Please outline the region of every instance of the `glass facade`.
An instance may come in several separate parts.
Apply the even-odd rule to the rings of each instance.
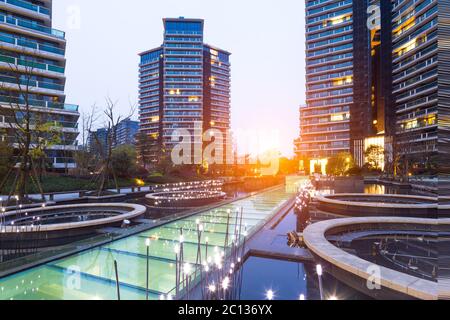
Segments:
[[[54,169],[74,168],[72,153],[76,148],[76,139],[78,135],[78,129],[77,122],[79,117],[78,106],[65,104],[65,69],[66,63],[65,54],[66,42],[64,32],[52,28],[52,1],[1,0],[0,5],[0,41],[1,45],[0,56],[0,102],[5,108],[11,108],[15,105],[28,103],[34,111],[33,117],[40,117],[61,127],[64,134],[59,145],[49,147],[48,156],[53,164]],[[0,129],[0,139],[9,142],[14,145],[17,141],[6,116],[0,116]],[[28,87],[27,92],[24,92],[24,87]]]
[[[226,131],[230,128],[230,72],[229,53],[204,44],[203,38],[204,20],[192,19],[176,18],[178,19],[164,19],[164,41],[161,47],[141,54],[140,73],[140,131],[145,133],[154,138],[165,152],[170,152],[176,142],[172,142],[172,136],[175,130],[182,129],[188,130],[193,138],[200,133],[195,128],[199,125],[203,132],[211,128],[215,128]],[[154,161],[157,161],[157,153],[154,153]],[[197,141],[201,141],[201,137],[196,137]]]
[[[385,149],[392,154],[417,154],[419,158],[424,156],[428,157],[437,151],[438,135],[438,101],[439,97],[438,62],[438,11],[438,0],[371,0],[353,1],[319,0],[307,2],[307,45],[307,104],[300,109],[301,136],[296,142],[297,153],[301,158],[322,159],[343,151],[352,152],[358,165],[364,165],[364,140],[371,137],[385,137]]]
[[[139,129],[139,123],[138,121],[134,121],[128,118],[119,122],[116,129],[116,138],[115,145],[131,145],[136,143],[136,134],[138,133]]]
[[[396,119],[396,128],[398,140],[404,152],[421,154],[437,152],[438,132],[438,121],[437,117],[438,111],[438,0],[402,0],[398,0],[393,2],[393,91],[395,95]]]
[[[341,1],[307,1],[306,8],[307,32],[306,36],[307,42],[306,60],[307,70],[307,105],[300,107],[301,137],[297,142],[297,153],[306,158],[324,158],[343,151],[350,152],[350,107],[352,102],[353,86],[353,9],[351,0]]]

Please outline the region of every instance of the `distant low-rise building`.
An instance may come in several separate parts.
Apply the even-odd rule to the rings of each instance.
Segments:
[[[136,144],[136,134],[138,133],[139,129],[139,123],[138,121],[134,121],[129,118],[128,118],[118,123],[116,130],[116,140],[114,145],[116,146],[121,145],[132,145]]]
[[[108,147],[108,140],[109,130],[106,128],[101,128],[89,133],[87,145],[89,153],[90,152],[100,153],[98,154],[100,155],[105,155],[107,151]]]
[[[112,141],[113,147],[116,147],[122,145],[131,145],[136,144],[136,136],[139,130],[139,121],[133,121],[129,118],[117,123],[114,141]],[[98,152],[100,156],[102,151],[105,156],[107,152],[109,144],[109,140],[108,138],[109,134],[112,134],[112,130],[105,128],[100,128],[95,131],[90,132],[88,137],[87,148],[90,152]]]

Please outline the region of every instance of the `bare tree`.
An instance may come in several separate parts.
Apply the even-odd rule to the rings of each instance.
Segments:
[[[8,202],[15,193],[19,201],[23,201],[28,191],[29,179],[34,184],[44,201],[43,189],[37,175],[36,168],[32,154],[38,141],[43,135],[42,129],[48,130],[44,123],[46,117],[41,117],[37,116],[40,112],[39,108],[34,106],[39,102],[31,99],[31,94],[38,95],[31,90],[35,85],[33,78],[35,62],[31,61],[19,67],[15,60],[8,66],[9,74],[7,77],[12,78],[8,85],[4,81],[0,89],[7,94],[0,103],[0,113],[4,116],[14,143],[13,144],[14,148],[18,150],[17,155],[17,164],[9,169],[7,174],[0,183],[0,190],[3,189],[7,182],[12,179],[13,183],[8,196]]]
[[[117,129],[118,125],[122,119],[120,115],[116,117],[116,109],[118,102],[112,100],[109,96],[106,99],[106,106],[104,112],[106,119],[106,127],[107,133],[106,142],[106,146],[103,145],[96,133],[91,132],[92,135],[98,147],[96,151],[100,153],[101,158],[98,178],[99,178],[97,190],[97,195],[100,196],[106,191],[110,177],[112,176],[116,190],[119,190],[119,185],[116,173],[112,164],[112,157],[114,144],[117,140]],[[131,105],[129,115],[123,119],[131,117],[135,111],[136,105]]]
[[[93,132],[92,130],[99,117],[97,113],[97,107],[94,103],[91,107],[90,112],[83,112],[81,116],[81,148],[75,152],[74,157],[77,164],[77,168],[78,176],[85,175],[89,174],[89,169],[95,159],[94,154],[89,148],[88,143],[95,143],[95,141],[90,141],[90,137],[93,137]]]

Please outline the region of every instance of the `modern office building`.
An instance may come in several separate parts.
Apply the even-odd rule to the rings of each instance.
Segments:
[[[400,150],[424,161],[438,151],[438,107],[449,103],[450,99],[448,86],[449,54],[442,47],[440,53],[438,47],[439,37],[441,45],[445,45],[444,37],[448,40],[450,36],[449,31],[445,34],[444,30],[438,30],[439,19],[438,14],[444,15],[444,6],[450,6],[446,1],[431,0],[415,1],[402,1],[396,0],[393,5],[393,40],[393,91],[395,98],[396,119],[397,123],[396,130]],[[441,28],[444,28],[445,21],[441,21]],[[448,15],[447,17],[447,30],[448,28]],[[444,83],[446,77],[448,83]]]
[[[128,118],[119,122],[116,127],[115,132],[115,139],[111,139],[112,141],[112,147],[114,148],[121,145],[131,145],[136,144],[136,136],[139,130],[139,121],[134,121]],[[110,137],[113,134],[111,129],[106,128],[98,128],[98,129],[89,133],[87,141],[87,148],[89,152],[96,153],[100,156],[105,156],[107,153],[109,145]]]
[[[52,28],[52,1],[18,0],[2,0],[0,4],[0,103],[4,110],[14,110],[17,118],[23,117],[23,113],[17,110],[28,104],[33,113],[33,119],[40,119],[48,123],[53,123],[63,131],[61,143],[47,147],[47,156],[51,161],[55,170],[59,170],[76,167],[71,154],[77,149],[76,140],[79,133],[77,123],[79,117],[78,106],[65,104],[65,68],[66,64],[65,53],[66,44],[65,33]],[[5,114],[0,114],[0,139],[9,142],[13,145],[17,145],[11,118],[12,112]]]
[[[323,172],[330,157],[341,152],[348,152],[352,154],[357,165],[362,166],[365,162],[365,151],[372,145],[383,147],[390,159],[396,154],[417,154],[418,158],[431,157],[436,150],[437,138],[438,57],[438,15],[438,0],[340,0],[312,0],[306,2],[307,78],[307,104],[300,108],[300,137],[296,142],[296,153],[310,170]],[[440,89],[441,102],[449,97],[443,82]],[[442,39],[446,32],[441,28]]]
[[[350,126],[351,106],[354,101],[354,68],[353,64],[354,50],[354,35],[353,4],[353,0],[335,1],[314,0],[306,2],[306,50],[307,104],[300,108],[301,121],[300,125],[301,137],[297,143],[297,151],[300,157],[305,161],[305,165],[313,171],[316,167],[325,168],[328,158],[339,152],[350,152],[351,148],[350,137]]]
[[[450,39],[450,3],[447,1],[438,3],[438,10],[439,14],[438,21],[438,37],[444,40],[438,41],[438,85],[439,89],[438,96],[438,154],[439,152],[438,163],[439,173],[448,175],[446,179],[440,179],[440,190],[444,189],[447,195],[450,193],[450,179],[448,178],[450,174],[450,163],[448,160],[450,156]]]
[[[204,43],[204,21],[199,19],[187,19],[186,18],[164,19],[164,43],[159,47],[140,54],[139,77],[140,111],[140,131],[153,138],[157,147],[152,155],[153,162],[157,161],[161,153],[169,154],[176,142],[172,141],[174,130],[185,129],[189,131],[192,137],[193,144],[200,144],[202,134],[207,130],[213,128],[225,133],[230,129],[230,53],[224,50],[210,46]]]
[[[126,119],[119,122],[116,129],[116,133],[115,146],[124,145],[131,145],[136,144],[136,136],[139,130],[139,123],[138,121],[134,121],[129,118]]]
[[[88,136],[87,145],[88,151],[96,154],[99,156],[105,156],[107,153],[108,148],[109,144],[109,136],[110,130],[107,128],[100,128],[95,131],[90,132]]]

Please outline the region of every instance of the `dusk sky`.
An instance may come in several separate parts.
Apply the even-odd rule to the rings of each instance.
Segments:
[[[286,155],[293,154],[293,139],[298,136],[299,126],[298,106],[305,101],[305,73],[304,0],[232,0],[217,2],[202,0],[171,0],[157,1],[131,0],[127,1],[95,0],[55,0],[53,6],[54,28],[66,31],[67,46],[67,103],[79,104],[82,112],[88,110],[93,103],[103,107],[105,95],[119,101],[120,111],[124,116],[128,113],[130,102],[138,102],[138,53],[159,46],[163,39],[162,17],[180,17],[205,19],[205,42],[232,52],[232,130],[278,131],[281,151]]]

